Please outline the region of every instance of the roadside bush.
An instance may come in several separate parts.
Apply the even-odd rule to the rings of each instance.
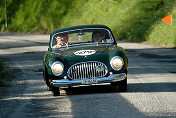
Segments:
[[[8,68],[0,58],[0,86],[2,87],[6,87],[10,86],[10,85],[6,83],[12,79],[12,75],[9,73],[13,70],[9,68]]]

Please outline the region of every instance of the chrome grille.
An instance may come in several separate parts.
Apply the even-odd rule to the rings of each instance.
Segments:
[[[101,62],[95,61],[87,61],[89,62],[84,62],[78,63],[74,65],[69,68],[67,73],[69,78],[72,79],[80,79],[89,78],[102,77],[106,75],[108,71],[107,67],[106,66],[106,65]]]

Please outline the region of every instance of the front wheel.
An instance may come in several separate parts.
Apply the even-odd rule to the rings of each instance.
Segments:
[[[49,80],[49,76],[46,70],[46,69],[47,68],[43,69],[43,74],[44,80],[46,83],[48,92],[49,91],[51,91],[51,85]]]
[[[124,80],[117,82],[115,82],[111,83],[111,84],[116,91],[122,92],[126,92],[127,90],[127,78],[124,79]]]
[[[53,96],[59,96],[60,94],[60,88],[58,87],[52,86],[51,89],[52,87],[52,92]]]

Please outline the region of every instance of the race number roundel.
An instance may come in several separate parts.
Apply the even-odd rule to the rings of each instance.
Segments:
[[[80,50],[78,51],[77,51],[73,54],[81,56],[91,55],[95,53],[97,51],[93,50]]]

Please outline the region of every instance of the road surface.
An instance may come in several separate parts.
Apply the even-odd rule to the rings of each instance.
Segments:
[[[176,49],[166,49],[154,47],[148,45],[122,42],[118,42],[119,45],[126,49],[129,59],[128,92],[115,92],[108,86],[99,86],[75,88],[70,91],[61,90],[61,96],[55,97],[52,96],[51,92],[47,91],[42,75],[42,59],[45,52],[47,51],[49,39],[49,35],[36,35],[20,33],[0,33],[0,55],[6,62],[10,66],[15,69],[16,75],[11,87],[0,87],[0,118],[39,118],[68,118],[72,117],[89,118],[131,118],[158,117],[171,118],[176,117]]]

